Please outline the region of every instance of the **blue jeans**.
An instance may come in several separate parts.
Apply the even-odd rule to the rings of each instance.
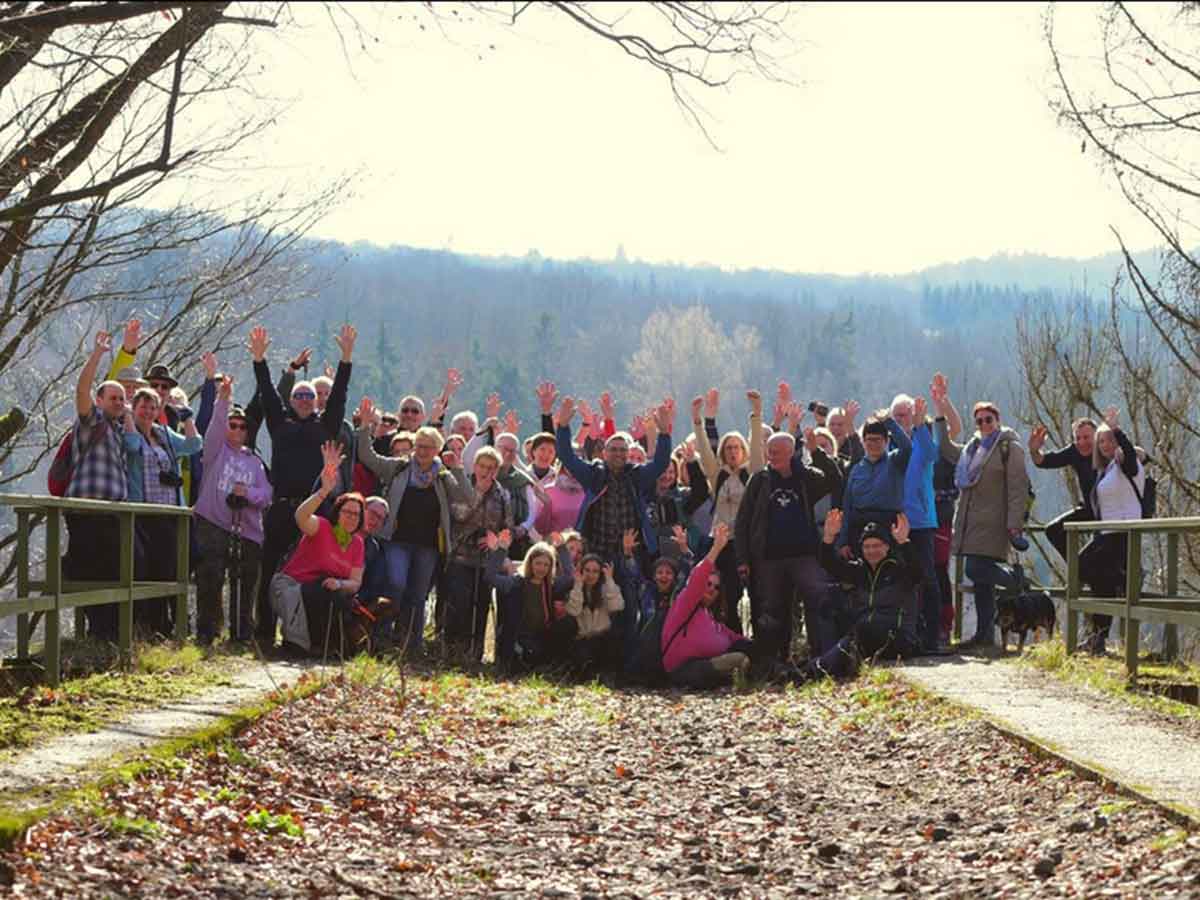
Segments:
[[[918,629],[919,638],[926,647],[935,647],[940,637],[941,603],[941,593],[935,563],[934,543],[936,528],[916,529],[910,532],[910,540],[914,558],[921,571],[921,624]]]
[[[995,598],[994,593],[996,585],[1011,586],[1013,573],[998,560],[989,557],[974,555],[965,555],[965,574],[973,583],[977,620],[975,641],[988,645],[995,644],[994,620],[995,612]]]
[[[405,649],[418,652],[422,649],[427,600],[433,577],[436,571],[439,557],[437,549],[408,543],[388,542],[384,549],[388,582],[397,611],[394,627],[395,638],[404,644]]]

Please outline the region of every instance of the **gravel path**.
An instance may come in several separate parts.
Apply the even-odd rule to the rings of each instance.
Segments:
[[[32,790],[54,790],[75,785],[90,765],[111,760],[148,747],[162,740],[203,729],[222,717],[254,703],[273,691],[294,683],[310,667],[288,662],[230,662],[239,669],[230,674],[230,684],[190,697],[180,698],[160,707],[139,712],[128,718],[90,733],[66,735],[25,752],[9,763],[0,766],[0,795],[15,794]]]
[[[1142,711],[1047,683],[1047,676],[1018,669],[1015,662],[963,657],[913,659],[896,669],[912,682],[953,701],[976,709],[997,723],[1073,761],[1182,812],[1200,822],[1200,744],[1181,729],[1164,725]]]
[[[371,897],[883,897],[1195,897],[1200,890],[1200,837],[1180,830],[1153,804],[1127,799],[1000,735],[982,720],[913,690],[904,680],[876,670],[855,684],[782,692],[692,694],[562,689],[540,682],[495,683],[452,676],[369,685],[336,681],[319,693],[272,712],[224,747],[187,756],[105,792],[94,809],[35,825],[16,850],[0,855],[0,881],[24,897]]]

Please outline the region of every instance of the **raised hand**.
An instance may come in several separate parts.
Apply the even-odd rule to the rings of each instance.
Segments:
[[[614,566],[611,562],[607,562],[602,565],[602,570],[606,581],[615,583],[615,570]]]
[[[804,417],[806,411],[804,406],[797,402],[792,401],[787,404],[786,416],[789,421],[790,427],[790,431],[795,432]]]
[[[585,425],[591,425],[595,420],[595,414],[591,406],[584,400],[580,400],[578,405],[581,418]]]
[[[460,468],[462,465],[461,453],[457,450],[453,449],[445,449],[441,455],[442,463],[449,468],[454,469]]]
[[[847,422],[851,425],[861,410],[861,406],[856,400],[848,400],[844,406]]]
[[[692,422],[699,424],[701,420],[701,412],[704,402],[704,398],[701,396],[696,396],[691,403]]]
[[[925,422],[927,417],[927,403],[924,397],[919,396],[914,399],[913,407],[914,415],[913,426],[916,427]]]
[[[677,545],[683,553],[689,552],[689,546],[687,534],[684,528],[681,525],[677,524],[672,527],[672,535]]]
[[[432,402],[430,412],[430,421],[435,422],[443,422],[448,406],[448,400],[443,392]]]
[[[630,427],[630,434],[636,441],[644,436],[646,432],[645,423],[645,417],[642,415],[634,415]]]
[[[201,357],[201,361],[205,374],[207,380],[214,380],[216,376],[218,367],[218,361],[215,355],[211,352],[204,352]]]
[[[551,545],[556,548],[560,548],[564,542],[561,532],[555,531],[548,536],[548,540]]]
[[[504,529],[499,533],[498,538],[499,546],[506,550],[510,547],[513,539],[513,533],[508,529]]]
[[[599,399],[599,404],[602,416],[606,420],[615,422],[615,406],[611,393],[606,391],[602,393]]]
[[[672,430],[675,416],[675,406],[673,398],[667,397],[657,409],[654,418],[660,434],[670,434]]]
[[[751,389],[746,392],[746,396],[751,408],[751,415],[761,418],[762,414],[762,407],[763,403],[761,393],[755,389]]]
[[[818,447],[815,429],[812,427],[805,427],[803,434],[803,438],[805,447],[811,455]]]
[[[1044,445],[1048,434],[1046,427],[1038,424],[1032,431],[1028,440],[1028,447],[1030,451],[1035,453],[1040,451]]]
[[[142,324],[140,319],[132,318],[126,325],[124,332],[122,346],[125,351],[131,354],[135,353],[141,342],[141,328]]]
[[[360,420],[361,427],[373,427],[378,424],[380,418],[380,413],[369,396],[364,396],[361,400],[357,410],[357,413]]]
[[[484,537],[484,544],[486,549],[491,552],[495,552],[499,547],[499,536],[494,532],[488,531]]]
[[[792,397],[792,391],[788,382],[781,380],[777,386],[777,400],[785,405],[791,401]]]
[[[713,532],[713,544],[709,554],[714,560],[723,550],[730,540],[730,530],[727,524],[721,523],[714,527]]]
[[[92,354],[97,359],[107,353],[112,349],[112,338],[110,333],[106,331],[99,331],[95,337]]]
[[[633,556],[638,542],[638,530],[630,528],[624,531],[622,537],[622,549],[625,556]]]
[[[572,397],[567,396],[563,398],[560,404],[557,420],[560,427],[565,426],[569,426],[575,414],[575,404]]]
[[[834,543],[841,530],[843,521],[843,511],[837,508],[832,508],[827,512],[823,530],[823,538],[825,543],[830,544]]]
[[[464,380],[459,370],[452,367],[447,370],[446,380],[444,384],[441,396],[445,399],[447,406],[452,397],[462,385]]]
[[[1114,430],[1119,430],[1119,410],[1114,406],[1110,406],[1105,409],[1103,414],[1104,420],[1108,427]]]
[[[353,350],[357,337],[357,331],[353,326],[347,323],[343,325],[339,332],[335,337],[335,341],[341,352],[342,356],[341,362],[351,363],[352,359]]]
[[[948,398],[948,383],[946,377],[941,372],[937,372],[933,376],[930,387],[930,395],[934,402],[939,405],[945,403]]]
[[[516,436],[519,435],[521,422],[515,410],[510,408],[506,414],[504,422],[504,430]]]
[[[321,448],[323,465],[327,468],[332,466],[335,471],[344,459],[341,451],[341,445],[336,441],[331,440],[323,443]]]
[[[494,392],[487,397],[485,404],[485,418],[490,419],[498,418],[500,414],[502,404],[501,399],[498,393]]]
[[[218,395],[219,399],[225,402],[230,402],[232,395],[233,379],[226,375],[222,380],[218,388]]]
[[[696,459],[696,446],[694,440],[688,440],[679,446],[679,461],[681,466],[685,466]]]
[[[544,415],[551,415],[557,394],[556,386],[551,382],[541,382],[536,389],[536,394],[538,398],[541,412]]]
[[[718,414],[720,402],[720,394],[718,388],[711,388],[706,394],[704,399],[705,405],[705,418],[715,418]]]
[[[290,367],[294,371],[307,367],[310,361],[312,352],[311,348],[305,347],[290,361]]]
[[[270,340],[265,328],[261,326],[257,326],[250,332],[249,343],[249,347],[252,357],[255,362],[260,362],[264,360],[266,352],[270,344]]]
[[[897,514],[897,517],[891,528],[891,533],[895,542],[898,544],[906,543],[909,539],[910,525],[906,515],[902,512]]]
[[[338,479],[338,467],[337,463],[332,464],[326,463],[322,469],[320,478],[322,491],[327,495],[331,493],[336,487]]]

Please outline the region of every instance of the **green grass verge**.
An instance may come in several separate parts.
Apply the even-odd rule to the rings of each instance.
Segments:
[[[1168,664],[1157,662],[1144,654],[1139,660],[1139,688],[1130,688],[1126,678],[1123,656],[1092,657],[1085,654],[1068,655],[1061,638],[1035,645],[1019,658],[1019,664],[1032,667],[1066,683],[1086,687],[1109,696],[1115,697],[1134,706],[1186,720],[1200,720],[1200,708],[1155,694],[1146,689],[1152,682],[1200,684],[1200,668],[1183,662]]]
[[[229,674],[242,660],[251,658],[244,650],[229,648],[206,651],[192,644],[137,645],[130,671],[94,670],[108,663],[106,650],[80,642],[68,648],[76,662],[75,671],[86,673],[65,679],[57,689],[44,685],[9,685],[6,696],[0,696],[0,761],[40,742],[63,735],[91,732],[121,719],[138,710],[199,693],[211,687],[229,683]]]
[[[310,695],[327,685],[328,681],[304,673],[296,682],[280,691],[273,691],[260,701],[223,716],[211,725],[181,737],[165,740],[149,750],[121,759],[106,761],[103,770],[94,773],[83,785],[47,796],[35,791],[5,799],[5,805],[0,808],[0,848],[10,848],[34,823],[72,807],[81,806],[94,809],[100,804],[102,791],[115,784],[127,782],[146,772],[178,766],[178,757],[189,751],[219,747],[250,724],[275,709]],[[114,827],[136,830],[139,823],[133,821],[119,823]]]

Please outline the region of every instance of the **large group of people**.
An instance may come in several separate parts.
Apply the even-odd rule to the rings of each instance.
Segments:
[[[1025,446],[989,400],[973,404],[971,423],[963,424],[943,375],[934,373],[926,398],[902,393],[859,425],[860,405],[799,404],[781,381],[767,422],[762,393],[749,389],[747,430],[718,428],[722,398],[716,389],[690,401],[690,431],[677,428],[677,403],[670,397],[618,428],[614,399],[606,392],[595,406],[560,394],[550,381],[538,386],[539,431],[522,435],[519,417],[492,393],[481,411],[450,411],[463,378],[453,368],[431,405],[410,394],[391,409],[367,397],[348,407],[356,332],[346,324],[335,337],[341,355],[336,369],[309,381],[305,349],[272,380],[267,330],[254,328],[248,342],[255,382],[243,406],[234,401],[234,382],[207,352],[196,414],[167,367],[137,368],[141,323],[130,321],[104,380],[96,379],[113,339],[100,332],[77,384],[75,423],[60,452],[65,496],[193,507],[191,560],[197,589],[196,640],[254,641],[265,652],[324,655],[367,649],[421,657],[433,645],[451,659],[479,664],[490,644],[493,662],[511,673],[547,668],[588,676],[657,677],[692,688],[726,683],[741,671],[794,680],[852,674],[864,658],[947,653],[954,612],[948,567],[953,554],[963,557],[975,598],[976,632],[956,649],[994,646],[996,591],[1011,589],[1010,556],[1028,546],[1023,532],[1032,494],[1025,456],[1039,469],[1074,468],[1084,502],[1050,523],[1048,539],[1063,554],[1065,521],[1140,518],[1148,506],[1144,457],[1119,427],[1117,410],[1073,423],[1073,443],[1045,453],[1046,428],[1035,428]],[[64,572],[73,580],[117,581],[119,527],[112,515],[71,513]],[[140,516],[134,533],[137,580],[175,581],[177,517]],[[1081,579],[1101,596],[1123,593],[1123,535],[1101,533],[1080,554]],[[175,607],[164,598],[137,601],[134,624],[147,633],[171,634]],[[117,636],[114,606],[87,607],[88,633],[111,641]],[[1087,647],[1103,653],[1109,621],[1095,615]],[[269,468],[257,448],[264,425],[271,443]]]

